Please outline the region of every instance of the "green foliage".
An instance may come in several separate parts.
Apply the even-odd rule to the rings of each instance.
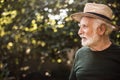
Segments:
[[[76,49],[74,48],[80,47],[80,39],[78,35],[77,34],[78,28],[76,22],[73,22],[69,16],[73,13],[75,12],[82,11],[83,7],[86,2],[95,2],[108,4],[114,11],[114,18],[113,23],[119,25],[120,25],[120,15],[119,6],[120,8],[119,0],[113,0],[115,1],[107,0],[100,0],[102,1],[96,0],[75,0],[74,2],[70,2],[73,0],[1,0],[0,3],[0,71],[3,73],[0,73],[0,78],[1,80],[3,76],[7,76],[9,72],[13,74],[17,79],[19,79],[19,75],[23,75],[22,72],[24,73],[28,73],[40,70],[43,63],[50,59],[51,62],[65,62],[69,61],[66,55],[64,54],[67,52],[71,49]],[[111,37],[112,37],[113,41],[119,45],[120,45],[120,32],[114,32]],[[5,68],[5,69],[2,68],[6,67]]]

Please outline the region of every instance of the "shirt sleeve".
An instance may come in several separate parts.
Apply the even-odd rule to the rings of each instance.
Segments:
[[[76,77],[76,72],[75,74],[74,70],[72,66],[71,72],[69,78],[69,80],[77,80]]]
[[[69,80],[77,80],[76,75],[75,69],[75,65],[77,61],[78,57],[78,50],[75,55],[75,57],[72,67],[69,78]]]

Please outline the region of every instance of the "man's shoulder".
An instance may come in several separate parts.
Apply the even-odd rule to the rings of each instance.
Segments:
[[[90,51],[89,47],[81,47],[81,48],[77,50],[76,55],[84,54],[89,51]]]
[[[79,48],[77,52],[83,51],[87,51],[90,50],[89,47],[84,46],[80,48],[80,50]]]

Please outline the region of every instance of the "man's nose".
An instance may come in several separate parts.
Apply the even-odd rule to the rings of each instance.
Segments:
[[[82,28],[79,28],[78,32],[78,36],[79,35],[83,34],[83,32]]]

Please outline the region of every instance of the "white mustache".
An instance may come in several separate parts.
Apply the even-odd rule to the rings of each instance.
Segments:
[[[82,35],[78,35],[82,38],[84,38],[86,37]]]

